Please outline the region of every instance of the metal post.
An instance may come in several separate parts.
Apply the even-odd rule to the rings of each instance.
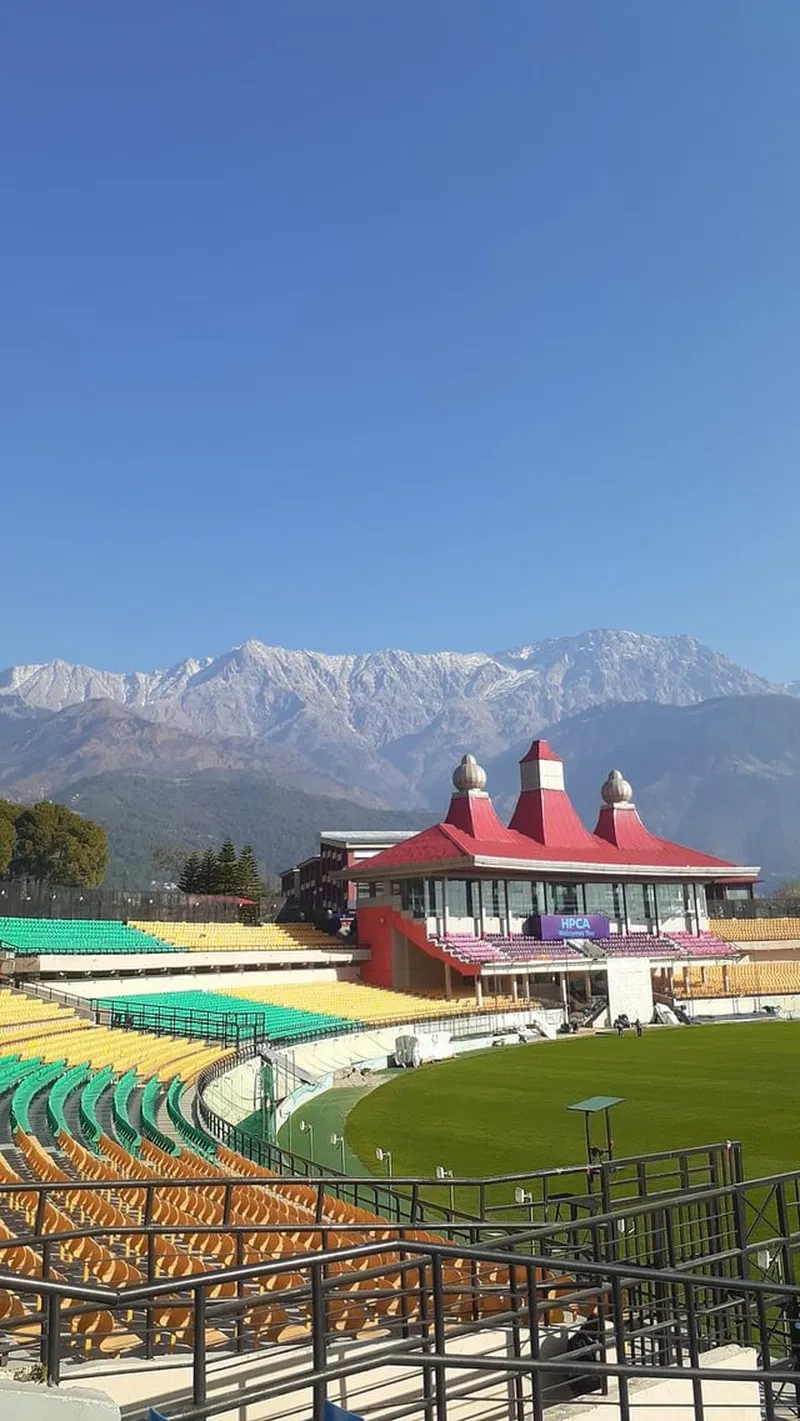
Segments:
[[[692,1368],[698,1368],[700,1364],[695,1301],[693,1286],[688,1283],[684,1285],[688,1339],[689,1363]],[[698,1378],[693,1378],[692,1385],[695,1421],[704,1421],[704,1408],[702,1383]],[[769,1421],[773,1421],[772,1416],[768,1413]]]
[[[511,1331],[511,1341],[512,1355],[518,1362],[522,1355],[519,1318],[519,1295],[515,1264],[509,1262],[509,1292],[512,1316]],[[523,1376],[521,1371],[516,1371],[513,1378],[514,1396],[514,1404],[517,1421],[525,1421],[525,1407],[523,1385]]]
[[[47,1352],[46,1373],[48,1386],[55,1387],[59,1385],[60,1375],[60,1312],[61,1300],[59,1295],[54,1293],[47,1298]]]
[[[193,1403],[197,1408],[205,1403],[207,1394],[206,1377],[206,1297],[204,1284],[194,1289],[194,1326],[193,1349]]]
[[[321,1263],[312,1263],[311,1268],[312,1357],[315,1379],[313,1385],[313,1421],[324,1421],[324,1414],[327,1391],[327,1386],[324,1374],[327,1360],[326,1337],[326,1312],[325,1307],[323,1270]]]
[[[613,1309],[613,1327],[615,1340],[616,1360],[618,1364],[624,1364],[626,1359],[625,1337],[623,1311],[623,1294],[619,1276],[615,1274],[611,1280],[612,1305]],[[630,1410],[628,1378],[621,1373],[618,1378],[619,1396],[619,1413],[620,1421],[630,1421]]]
[[[445,1351],[445,1332],[442,1269],[441,1257],[436,1252],[432,1257],[433,1306],[434,1342],[436,1354],[443,1358]],[[435,1396],[437,1421],[447,1421],[446,1370],[444,1361],[434,1363],[436,1392]]]
[[[771,1367],[769,1332],[764,1291],[758,1290],[756,1294],[756,1309],[758,1325],[760,1350],[760,1362],[762,1370],[767,1373]],[[763,1383],[764,1413],[767,1421],[775,1421],[775,1402],[773,1385],[770,1381],[765,1379]]]
[[[538,1314],[538,1291],[536,1280],[535,1268],[533,1264],[526,1264],[531,1362],[531,1375],[533,1414],[533,1421],[543,1421],[544,1413],[544,1400],[542,1375],[538,1366],[540,1351],[539,1319]]]

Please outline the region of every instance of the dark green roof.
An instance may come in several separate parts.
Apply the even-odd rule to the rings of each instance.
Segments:
[[[568,1106],[568,1110],[591,1114],[605,1110],[623,1102],[623,1098],[598,1095]]]

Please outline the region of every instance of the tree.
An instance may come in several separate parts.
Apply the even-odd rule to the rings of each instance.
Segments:
[[[4,799],[0,799],[0,876],[4,876],[7,872],[11,861],[16,840],[16,822],[24,807]]]
[[[218,878],[218,863],[217,856],[212,849],[207,849],[203,855],[200,864],[197,892],[204,894],[214,894],[219,891],[217,886]]]
[[[771,902],[777,906],[782,907],[800,903],[800,879],[791,879],[779,883],[770,895]]]
[[[187,852],[185,848],[177,844],[158,844],[152,851],[152,863],[155,871],[176,880],[182,872],[187,858]]]
[[[238,861],[235,846],[230,838],[226,838],[221,847],[217,859],[217,885],[216,892],[225,895],[230,895],[239,893]]]
[[[5,875],[11,862],[16,840],[16,832],[14,822],[0,815],[0,876]]]
[[[260,874],[257,860],[250,844],[246,844],[243,848],[238,861],[238,891],[242,896],[258,901],[263,895],[265,890]]]
[[[90,820],[86,820],[63,805],[44,801],[23,810],[15,820],[16,839],[10,866],[11,876],[28,877],[36,881],[90,888],[95,887],[102,881],[109,863],[106,830]]]
[[[200,886],[203,869],[202,861],[199,853],[193,852],[184,858],[178,881],[179,888],[186,893],[197,893],[201,891]]]

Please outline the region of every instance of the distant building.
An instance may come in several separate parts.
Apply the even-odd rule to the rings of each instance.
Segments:
[[[374,856],[401,843],[415,834],[415,830],[381,831],[330,831],[320,833],[320,852],[281,873],[281,890],[287,902],[292,902],[308,916],[330,909],[334,913],[354,912],[360,900],[371,896],[369,883],[358,884],[341,876],[350,868],[355,868]]]

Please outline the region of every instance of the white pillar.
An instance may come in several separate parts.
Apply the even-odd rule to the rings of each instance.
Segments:
[[[479,1009],[483,1006],[483,994],[482,981],[480,975],[478,975],[475,980],[476,994],[476,1004]]]
[[[447,937],[448,927],[448,878],[443,879],[442,891],[443,895],[442,900],[442,914],[443,936]]]

